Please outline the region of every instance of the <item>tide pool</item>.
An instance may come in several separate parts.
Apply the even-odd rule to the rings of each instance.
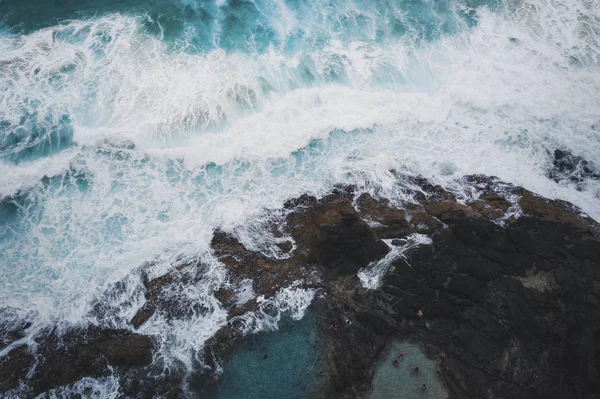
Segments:
[[[243,399],[253,399],[308,398],[321,381],[326,379],[326,368],[321,358],[316,329],[316,312],[310,309],[302,320],[295,322],[291,320],[282,320],[279,330],[270,332],[263,332],[248,336],[222,366],[223,371],[218,383],[211,381],[212,386],[204,397],[209,398],[228,399],[232,398]],[[322,368],[325,374],[322,378],[317,375]],[[263,358],[265,354],[269,354],[267,358]]]
[[[438,376],[436,362],[428,358],[421,350],[417,344],[405,341],[394,341],[389,347],[374,376],[372,392],[368,399],[388,399],[392,398],[411,399],[446,399],[447,395]],[[404,357],[398,359],[398,367],[394,367],[393,363],[400,352],[404,352]],[[424,383],[427,387],[426,392],[421,389]],[[415,367],[419,368],[418,373],[413,372]]]

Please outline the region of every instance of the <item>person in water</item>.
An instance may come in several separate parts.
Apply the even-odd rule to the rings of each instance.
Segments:
[[[427,388],[426,384],[423,384],[421,388],[421,389],[424,393],[427,389]]]
[[[398,357],[399,358],[403,358],[404,357],[404,353],[403,352],[399,352]]]
[[[323,370],[321,369],[318,374],[319,377],[322,377],[324,374]]]
[[[399,363],[398,359],[394,359],[393,364],[394,367],[397,368],[399,367]]]
[[[266,353],[263,355],[263,359],[267,359],[269,356],[270,355]]]
[[[419,367],[414,367],[412,372],[414,373],[412,374],[419,374]]]

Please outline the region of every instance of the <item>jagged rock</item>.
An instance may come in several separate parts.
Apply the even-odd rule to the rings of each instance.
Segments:
[[[297,253],[308,262],[320,265],[326,273],[345,275],[354,274],[362,267],[372,261],[380,258],[389,251],[388,247],[378,238],[365,221],[361,219],[350,200],[344,197],[332,195],[316,202],[310,201],[316,205],[289,214],[287,218],[287,227],[300,249]]]
[[[28,350],[27,346],[23,345],[8,353],[8,355],[0,360],[0,392],[5,392],[19,386],[20,381],[24,378],[28,371],[33,365],[35,361],[34,357]]]
[[[11,308],[0,309],[0,319],[4,321],[0,326],[0,350],[4,349],[13,342],[25,337],[26,331],[31,325],[31,323],[25,320],[20,319],[15,310]]]
[[[564,201],[549,200],[535,195],[526,191],[519,201],[519,205],[523,212],[541,217],[547,220],[569,224],[575,227],[586,231],[592,234],[598,234],[598,225],[590,218],[585,216],[572,205]]]
[[[293,248],[293,243],[290,241],[289,240],[279,243],[276,244],[278,248],[282,250],[283,253],[289,253]]]
[[[214,294],[228,312],[228,324],[206,343],[203,364],[209,368],[231,353],[241,336],[236,328],[243,314],[257,309],[256,299],[238,305],[233,288],[250,278],[255,293],[269,297],[298,279],[324,293],[316,304],[318,315],[318,331],[330,372],[330,381],[319,389],[317,397],[351,398],[368,395],[378,358],[392,338],[419,341],[438,362],[440,374],[451,398],[475,397],[490,398],[593,398],[600,390],[600,226],[567,202],[548,200],[494,178],[479,175],[463,177],[462,181],[474,195],[458,201],[455,195],[421,178],[399,176],[413,202],[400,209],[365,193],[356,198],[356,187],[339,186],[329,195],[319,199],[306,195],[287,201],[284,230],[295,240],[280,247],[290,257],[278,260],[248,249],[233,235],[216,230],[211,243],[215,255],[229,271],[229,282]],[[41,361],[29,383],[34,394],[85,376],[104,376],[109,365],[127,371],[150,364],[150,338],[124,331],[74,331],[59,339],[50,332],[39,341]],[[131,321],[137,328],[156,312],[168,318],[183,318],[202,310],[172,294],[202,279],[202,264],[182,264],[166,275],[145,282],[146,303]],[[385,256],[390,249],[380,239],[401,239],[413,233],[427,233],[433,244],[416,247],[392,263],[378,290],[365,290],[355,274],[362,267]],[[156,395],[182,396],[180,377],[174,375],[144,380],[128,374],[122,381],[124,395],[142,397]],[[10,389],[20,382],[36,360],[23,345],[16,348],[0,363],[0,392]],[[189,378],[189,388],[201,394],[211,375],[201,368]],[[329,329],[332,320],[340,320],[342,329]],[[342,321],[351,319],[349,328]]]
[[[463,218],[476,218],[482,215],[467,206],[455,202],[447,201],[443,201],[441,202],[430,202],[425,205],[425,209],[428,214],[446,223]]]
[[[396,260],[386,276],[380,290],[367,292],[359,288],[349,289],[332,284],[332,297],[322,305],[320,331],[328,347],[330,364],[334,372],[332,390],[322,396],[353,397],[355,392],[367,392],[376,359],[390,336],[418,341],[432,349],[440,362],[440,371],[451,397],[570,398],[588,398],[600,391],[598,362],[600,358],[600,283],[600,242],[596,234],[599,224],[580,216],[580,211],[566,203],[546,200],[514,187],[510,193],[520,193],[525,215],[504,226],[495,223],[475,210],[450,201],[430,201],[424,204],[426,210],[446,223],[447,228],[437,228],[432,235],[433,245],[420,247],[409,254],[410,267],[402,259]],[[332,333],[323,326],[341,314],[353,319],[352,328]],[[503,212],[510,208],[510,202],[499,194],[500,198],[488,197]],[[415,317],[418,309],[423,309],[424,318]],[[488,184],[483,177],[478,177],[479,184]]]
[[[581,184],[587,179],[600,179],[600,173],[594,171],[594,166],[586,160],[567,151],[556,149],[553,154],[553,166],[548,172],[548,177],[557,182],[565,182],[574,183],[576,188],[580,191],[582,188]]]
[[[188,317],[193,314],[199,314],[207,311],[207,308],[198,302],[193,302],[183,296],[173,295],[177,292],[180,291],[186,286],[195,284],[202,279],[203,264],[193,262],[180,264],[171,271],[163,275],[153,279],[144,281],[146,303],[141,307],[130,321],[130,324],[137,329],[146,322],[158,311],[164,316],[169,319]]]
[[[235,297],[235,292],[236,291],[228,289],[222,288],[216,291],[215,292],[215,296],[224,307],[229,307],[230,303],[231,304]]]
[[[136,313],[132,319],[131,318],[130,324],[136,329],[137,329],[147,322],[155,313],[156,309],[153,305],[144,304]]]
[[[471,208],[485,217],[491,220],[496,220],[504,217],[508,210],[512,205],[509,201],[502,197],[496,194],[484,194],[478,199],[472,202],[468,203]]]
[[[59,336],[52,332],[41,336],[36,339],[38,346],[40,350],[35,358],[26,346],[21,346],[11,351],[0,363],[0,393],[16,388],[35,364],[35,369],[31,377],[27,382],[33,396],[56,387],[65,385],[75,382],[84,377],[97,377],[108,374],[108,366],[127,369],[133,367],[149,366],[152,362],[152,342],[149,337],[137,334],[124,330],[106,330],[93,328],[86,330],[72,330],[63,335]]]
[[[414,226],[409,221],[409,217],[406,210],[391,208],[387,202],[383,201],[378,201],[369,194],[363,193],[357,200],[358,211],[361,217],[372,223],[372,227],[378,237],[383,238],[403,237],[413,230]]]
[[[318,331],[325,348],[332,382],[324,387],[318,396],[349,398],[368,393],[377,359],[392,337],[419,341],[439,362],[441,375],[451,397],[587,397],[598,390],[598,360],[600,313],[600,247],[597,224],[568,203],[540,198],[523,189],[483,176],[466,176],[463,181],[474,186],[480,196],[466,205],[460,204],[452,194],[418,179],[410,181],[419,203],[397,210],[365,193],[355,200],[359,213],[352,207],[352,189],[343,190],[319,200],[307,195],[287,202],[290,212],[285,225],[296,241],[296,253],[290,262],[308,263],[324,273],[321,287],[328,296],[318,302]],[[404,259],[395,260],[380,290],[368,291],[359,286],[355,273],[358,264],[365,264],[386,254],[382,249],[367,257],[365,246],[377,249],[379,238],[399,238],[424,230],[430,234],[434,244],[414,249],[409,255],[410,267]],[[223,254],[236,255],[223,262],[234,272],[260,269],[257,256],[230,237],[222,237],[215,248]],[[208,345],[220,356],[227,356],[237,338],[234,329],[224,328]],[[364,242],[356,264],[348,265],[345,248],[356,248],[359,235]],[[501,224],[495,222],[519,205],[524,215]],[[329,328],[332,320],[341,320],[352,319],[352,325],[334,331]],[[248,308],[236,307],[236,315],[254,307],[256,303],[249,303]],[[423,318],[416,317],[417,310],[423,310]],[[281,265],[283,261],[261,260]],[[419,192],[413,184],[423,184]]]
[[[279,289],[284,287],[293,281],[308,277],[309,273],[308,269],[298,264],[293,260],[288,259],[282,260],[273,259],[259,253],[247,250],[234,236],[221,231],[215,231],[211,245],[220,261],[230,270],[235,282],[250,278],[252,280],[254,292],[268,297],[272,295]]]

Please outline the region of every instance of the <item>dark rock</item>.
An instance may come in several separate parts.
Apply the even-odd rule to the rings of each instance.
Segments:
[[[478,199],[467,204],[477,212],[489,219],[494,220],[501,218],[505,216],[505,214],[512,205],[512,203],[501,196],[497,194],[484,194]]]
[[[156,309],[154,306],[147,303],[142,306],[136,313],[130,322],[133,327],[137,329],[147,322],[155,313]]]
[[[18,387],[21,381],[25,380],[25,376],[34,363],[35,359],[33,355],[28,350],[27,346],[23,345],[9,352],[7,356],[0,359],[0,393],[2,393]]]
[[[197,314],[205,313],[208,309],[201,304],[191,300],[184,295],[179,295],[185,286],[194,284],[202,279],[203,264],[193,262],[191,263],[183,263],[177,266],[169,273],[153,279],[144,281],[146,302],[138,311],[130,321],[130,324],[137,329],[151,318],[157,311],[168,319],[182,318]]]
[[[152,342],[149,337],[132,333],[124,330],[106,330],[93,328],[86,330],[72,330],[63,335],[59,336],[52,332],[39,336],[36,340],[40,349],[36,358],[31,354],[26,346],[19,347],[11,351],[0,363],[0,393],[18,387],[20,381],[25,381],[25,378],[37,359],[35,370],[27,382],[33,396],[56,387],[73,383],[84,377],[98,377],[109,374],[109,365],[116,368],[125,369],[148,366],[152,363]]]
[[[216,291],[215,292],[215,296],[221,303],[224,307],[228,307],[230,303],[234,300],[235,296],[235,291],[228,289],[222,288]]]
[[[315,206],[287,215],[287,227],[301,249],[297,254],[308,262],[319,265],[328,273],[345,275],[354,274],[362,267],[375,260],[379,259],[389,251],[388,247],[377,237],[365,221],[360,218],[349,199],[332,195],[317,202]]]
[[[421,205],[412,205],[403,210],[393,209],[386,203],[364,194],[356,200],[360,216],[373,223],[370,230],[387,238],[395,234],[402,236],[418,231],[415,222],[417,215],[433,237],[433,246],[421,246],[410,254],[409,267],[403,258],[395,261],[379,291],[364,292],[353,279],[336,274],[326,275],[326,290],[330,295],[320,306],[320,333],[328,350],[328,363],[332,371],[332,386],[321,396],[352,397],[358,392],[367,394],[377,358],[391,336],[415,340],[427,346],[439,361],[441,374],[451,397],[587,397],[600,391],[598,369],[600,339],[598,321],[600,317],[600,283],[596,284],[600,271],[600,242],[598,238],[598,224],[566,202],[543,199],[524,190],[484,176],[469,176],[463,179],[481,194],[466,207],[439,188],[425,185],[419,198]],[[513,206],[519,206],[525,215],[511,220],[508,224],[496,224]],[[333,331],[328,328],[332,319],[352,318],[352,327]],[[291,220],[316,235],[306,220]],[[298,251],[313,245],[311,241],[299,239]],[[425,313],[421,319],[415,315],[419,308]],[[332,203],[344,202],[340,199],[327,198]],[[514,205],[507,197],[520,198]]]
[[[293,248],[293,243],[290,241],[289,240],[279,243],[276,244],[279,249],[284,253],[289,253]]]
[[[597,236],[599,231],[598,224],[590,218],[585,216],[572,205],[564,201],[550,200],[537,196],[528,192],[523,195],[519,201],[519,205],[523,212],[543,218],[546,220],[567,224]]]
[[[575,184],[575,187],[579,190],[583,189],[582,183],[587,179],[592,179],[596,180],[600,179],[600,174],[595,170],[595,166],[586,160],[567,151],[556,149],[553,155],[553,166],[548,172],[548,177],[557,182],[566,182]]]
[[[471,218],[482,217],[479,213],[469,207],[456,202],[446,201],[440,202],[430,202],[425,205],[425,209],[429,215],[433,216],[445,223],[447,223],[464,218]]]
[[[385,202],[377,200],[367,193],[363,193],[357,200],[358,211],[363,219],[375,223],[374,229],[380,238],[389,238],[406,236],[413,228],[412,224],[408,221],[407,211],[391,207]]]
[[[416,201],[398,209],[368,194],[357,195],[356,187],[340,186],[322,199],[306,195],[285,202],[286,218],[278,238],[290,233],[295,243],[283,242],[279,248],[290,257],[280,260],[247,249],[233,234],[215,230],[211,245],[215,255],[228,270],[229,281],[213,293],[228,312],[228,323],[206,343],[203,360],[185,383],[200,395],[211,380],[208,370],[229,354],[240,341],[240,316],[261,307],[266,314],[271,310],[253,300],[238,305],[233,288],[250,278],[255,292],[268,298],[295,281],[319,289],[321,299],[316,302],[319,338],[323,345],[330,378],[319,390],[317,397],[351,398],[368,395],[377,361],[392,338],[417,341],[438,361],[440,374],[451,398],[475,397],[516,398],[590,398],[600,390],[600,226],[567,202],[548,200],[494,178],[480,175],[466,176],[460,181],[475,193],[461,204],[452,193],[421,178],[398,175],[400,187]],[[119,374],[124,395],[142,397],[155,396],[182,397],[181,376],[176,372],[158,377],[135,371],[152,363],[150,338],[126,331],[94,329],[73,331],[59,337],[50,331],[39,338],[36,358],[24,346],[16,347],[0,362],[0,391],[15,388],[38,359],[42,359],[29,381],[33,395],[87,376],[106,376],[110,365]],[[185,317],[204,310],[177,293],[202,279],[203,264],[183,262],[166,275],[144,282],[146,303],[130,322],[137,328],[158,312],[168,320]],[[390,250],[381,238],[399,239],[415,233],[427,233],[434,244],[418,246],[392,262],[379,290],[365,290],[356,276],[357,270],[385,256]],[[1,331],[5,346],[16,340],[29,327],[25,324]],[[331,329],[332,321],[338,321],[342,327]],[[403,245],[406,240],[394,240],[391,245]],[[558,153],[559,161],[568,157]]]
[[[31,323],[25,320],[20,319],[15,309],[11,308],[0,309],[0,351],[12,343],[26,336],[27,329],[31,326]]]
[[[327,296],[318,302],[319,334],[326,350],[327,362],[331,372],[331,384],[320,393],[320,397],[351,397],[368,393],[377,359],[392,337],[414,340],[426,346],[439,363],[441,375],[451,397],[584,397],[598,390],[599,333],[600,273],[600,244],[598,240],[598,224],[567,203],[547,200],[493,178],[478,175],[464,177],[463,184],[472,185],[478,196],[466,205],[458,203],[453,195],[418,178],[412,178],[407,185],[419,202],[398,210],[366,193],[355,199],[358,212],[353,208],[350,191],[342,191],[318,200],[308,196],[287,202],[293,211],[287,216],[286,227],[296,241],[296,252],[290,264],[313,265],[324,272],[320,286]],[[433,239],[433,246],[421,246],[411,252],[408,260],[398,259],[385,277],[380,290],[367,291],[359,286],[355,274],[359,268],[383,256],[387,250],[380,249],[379,238],[403,237],[416,232],[427,232]],[[234,273],[257,276],[256,269],[274,270],[276,266],[258,267],[259,261],[281,265],[282,261],[266,260],[248,251],[234,238],[221,235],[212,246]],[[236,339],[235,329],[225,328],[209,344],[225,357]],[[495,223],[517,205],[525,215],[501,224]],[[255,302],[234,310],[237,315],[255,307]],[[341,321],[342,328],[335,330],[329,328],[333,320]],[[349,328],[342,323],[346,319],[353,320]],[[417,309],[425,314],[417,318]]]
[[[297,265],[295,261],[290,259],[282,260],[273,259],[259,253],[247,250],[234,236],[221,231],[215,231],[211,244],[217,257],[231,272],[234,282],[239,282],[244,279],[251,279],[253,282],[253,288],[256,293],[268,296],[272,295],[279,289],[284,287],[293,281],[305,279],[309,278],[309,271],[307,268]]]

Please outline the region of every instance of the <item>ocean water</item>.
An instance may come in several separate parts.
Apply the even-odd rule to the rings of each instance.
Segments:
[[[182,295],[203,304],[207,311],[185,320],[171,321],[155,317],[140,329],[160,341],[159,357],[164,366],[191,369],[207,338],[226,323],[226,314],[211,293],[228,280],[224,268],[213,258],[208,244],[216,227],[236,233],[248,246],[276,255],[275,238],[262,225],[286,199],[305,193],[323,195],[337,183],[350,183],[398,205],[407,199],[390,170],[424,176],[447,187],[464,174],[485,173],[522,186],[546,196],[571,201],[592,217],[600,220],[600,182],[591,179],[577,185],[548,178],[553,149],[560,148],[589,160],[596,171],[600,162],[600,2],[592,0],[228,0],[64,0],[42,1],[0,0],[0,304],[9,315],[33,321],[26,343],[45,325],[69,326],[90,323],[130,328],[126,322],[142,303],[139,268],[158,276],[183,261],[198,260],[206,265],[206,278]],[[284,309],[313,296],[299,289],[276,304]],[[112,378],[92,389],[116,393]],[[103,294],[124,278],[124,288]],[[98,302],[108,303],[104,312],[93,312]]]

